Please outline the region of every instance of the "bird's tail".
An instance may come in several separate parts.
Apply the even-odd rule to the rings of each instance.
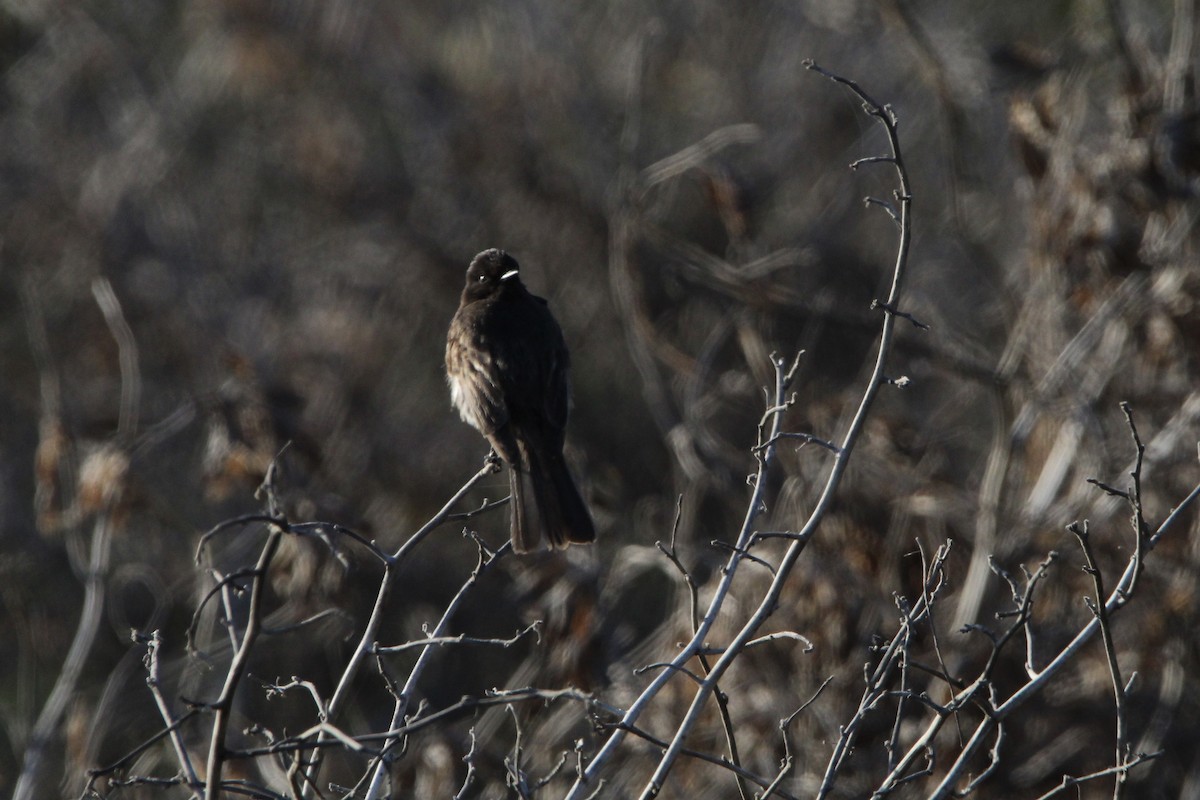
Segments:
[[[509,463],[510,495],[510,535],[514,553],[527,553],[536,549],[540,539],[539,526],[530,517],[530,508],[528,502],[534,498],[532,483],[528,472],[519,463]]]
[[[563,548],[573,543],[589,543],[595,540],[594,523],[561,453],[530,448],[526,452],[528,469],[518,474],[514,470],[512,480],[521,483],[521,488],[513,487],[514,501],[520,496],[521,502],[514,502],[512,530],[514,550],[524,552],[534,548],[542,536],[552,548]]]

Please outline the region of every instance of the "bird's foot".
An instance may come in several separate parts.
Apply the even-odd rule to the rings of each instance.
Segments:
[[[492,472],[498,472],[502,469],[503,461],[493,447],[485,457],[484,462],[485,466],[490,467]]]

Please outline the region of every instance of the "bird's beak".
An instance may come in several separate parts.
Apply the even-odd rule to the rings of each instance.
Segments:
[[[517,276],[518,274],[518,270],[514,269],[505,273],[501,276],[500,281],[506,281]]]

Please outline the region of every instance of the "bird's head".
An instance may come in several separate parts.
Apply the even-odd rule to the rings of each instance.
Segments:
[[[472,261],[467,271],[466,282],[463,292],[464,300],[475,300],[498,294],[504,287],[512,285],[520,286],[519,263],[504,251],[492,248],[479,253]]]

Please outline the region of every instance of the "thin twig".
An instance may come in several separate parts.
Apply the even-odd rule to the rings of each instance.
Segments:
[[[1133,483],[1126,495],[1132,510],[1132,524],[1135,535],[1135,568],[1129,586],[1129,593],[1134,590],[1142,569],[1142,557],[1145,550],[1148,525],[1144,516],[1142,501],[1142,472],[1146,447],[1139,434],[1134,420],[1131,405],[1127,402],[1121,402],[1120,407],[1126,419],[1135,448],[1135,463],[1130,475]]]
[[[939,785],[929,796],[933,800],[939,800],[955,792],[954,786],[966,769],[967,765],[996,725],[1035,696],[1083,647],[1099,630],[1099,619],[1094,616],[1068,644],[1059,651],[1049,663],[980,722],[972,736],[947,771]],[[1200,483],[1179,503],[1145,542],[1145,553],[1152,551],[1161,537],[1174,527],[1175,523],[1200,496]],[[1103,605],[1109,613],[1127,601],[1129,585],[1138,566],[1132,558]]]
[[[392,555],[385,562],[384,573],[380,581],[373,608],[353,653],[344,668],[335,690],[329,701],[329,722],[336,722],[350,694],[350,688],[371,649],[375,645],[377,632],[383,618],[385,605],[398,570],[398,564],[402,558],[412,552],[416,545],[447,520],[453,509],[478,482],[495,471],[495,465],[489,460],[485,460],[483,467],[476,473],[419,529]],[[308,798],[317,780],[321,764],[320,758],[316,757],[306,771],[307,780],[303,798]]]
[[[811,434],[798,432],[782,432],[772,437],[766,441],[754,447],[755,452],[773,446],[778,442],[785,439],[796,439],[800,440],[806,444],[810,443],[815,444],[826,449],[835,454],[840,453],[840,448],[834,444]]]
[[[146,683],[151,692],[170,737],[171,743],[187,786],[195,792],[201,789],[202,785],[185,744],[178,730],[178,723],[170,709],[161,689],[158,652],[161,646],[161,637],[156,629],[145,641],[147,650],[144,662],[147,668]]]
[[[672,741],[642,791],[643,800],[654,797],[661,788],[690,731],[697,721],[712,688],[775,609],[784,584],[806,544],[806,539],[792,542],[779,565],[775,577],[756,610],[734,638],[725,654],[713,666],[712,671],[695,693],[691,705],[676,729]],[[864,392],[816,505],[801,533],[815,531],[827,513],[877,393],[884,384],[885,367],[895,334],[895,316],[884,316],[876,360]],[[805,66],[847,86],[863,100],[867,112],[882,124],[887,133],[900,185],[896,195],[900,206],[900,235],[891,287],[886,302],[893,307],[897,304],[907,266],[911,236],[910,209],[912,196],[905,165],[901,155],[895,116],[890,109],[874,102],[857,84],[823,70],[807,60]],[[759,455],[760,464],[742,533],[736,542],[744,550],[753,534],[752,525],[759,512],[765,480],[765,471],[773,451],[769,448]],[[720,608],[738,558],[736,551],[705,619],[714,619]],[[588,767],[588,777],[594,777],[620,741],[615,734]],[[777,386],[774,394],[776,406],[784,403],[783,364],[777,360]],[[638,712],[660,688],[661,684],[651,684],[629,711]],[[702,634],[682,650],[677,658],[687,658],[703,641]],[[584,781],[577,781],[567,800],[578,800]],[[778,433],[777,428],[764,437],[760,434],[760,442]],[[711,623],[702,622],[701,630],[705,635]],[[776,426],[781,415],[775,415]]]
[[[747,546],[754,535],[753,525],[761,511],[763,494],[766,484],[765,475],[773,460],[773,448],[768,448],[756,456],[759,464],[745,518],[737,540],[739,547],[731,555],[722,572],[722,577],[715,590],[707,612],[696,627],[692,638],[670,662],[673,668],[664,670],[646,687],[625,713],[621,722],[628,726],[633,726],[640,715],[667,683],[704,646],[705,640],[723,606]],[[586,785],[596,782],[599,773],[623,742],[627,730],[616,728],[596,755],[579,776],[567,796],[569,800],[584,800]],[[782,405],[788,387],[784,380],[785,374],[793,374],[794,370],[785,371],[785,362],[776,356],[773,360],[776,371],[776,383],[773,406]],[[776,414],[771,417],[770,429],[760,434],[760,439],[778,435],[782,414]],[[713,691],[719,677],[715,668],[702,683],[705,698]],[[678,753],[678,738],[664,756],[673,761]],[[731,647],[741,648],[745,642],[735,642]],[[729,655],[728,651],[717,663],[721,664]],[[793,541],[792,550],[798,546]],[[775,584],[781,579],[777,574]]]
[[[446,607],[441,617],[429,635],[432,640],[444,636],[451,620],[468,593],[494,564],[511,551],[511,541],[506,543],[494,552],[487,552],[481,545],[477,564],[473,571]],[[422,650],[396,700],[392,716],[391,728],[395,729],[403,724],[409,705],[417,684],[431,660],[436,649],[435,645],[427,644]],[[365,795],[366,800],[374,800],[381,797],[387,772],[386,767],[387,760],[386,756],[377,760],[372,779]],[[385,742],[384,751],[392,749],[401,738],[397,737]]]
[[[1115,710],[1116,759],[1114,763],[1119,766],[1125,763],[1127,756],[1127,735],[1124,696],[1124,687],[1109,615],[1104,602],[1105,594],[1102,574],[1097,562],[1090,538],[1087,519],[1081,524],[1074,522],[1067,527],[1078,539],[1086,561],[1085,571],[1091,576],[1094,588],[1094,601],[1087,603],[1100,626],[1101,637],[1113,687]],[[1114,800],[1119,800],[1127,774],[1124,770],[1116,773]]]
[[[84,579],[84,602],[76,630],[57,680],[30,733],[13,796],[15,800],[27,800],[37,789],[45,751],[77,685],[99,629],[106,598],[105,582],[109,568],[114,521],[113,508],[105,508],[97,515],[92,527],[89,561]],[[135,435],[139,413],[140,379],[136,341],[125,320],[118,301],[108,281],[100,277],[93,284],[93,293],[117,344],[121,373],[121,406],[117,433],[126,446]],[[44,339],[44,325],[35,293],[29,290],[30,332],[37,355],[49,356]],[[56,379],[46,380],[51,373],[48,367],[43,370],[43,397],[52,404],[43,413],[58,414],[61,399]]]
[[[468,796],[467,793],[474,781],[475,773],[475,761],[477,742],[474,726],[468,730],[470,745],[467,753],[463,756],[462,760],[467,766],[467,770],[462,784],[459,790],[454,796],[453,800],[463,800]]]
[[[531,633],[538,635],[543,622],[538,620],[506,639],[473,637],[462,634],[451,636],[430,637],[423,639],[414,640],[400,644],[387,646],[376,645],[370,649],[373,654],[392,654],[419,647],[436,646],[442,646],[454,644],[493,645],[507,648],[514,645]]]
[[[355,736],[354,740],[361,746],[377,743],[394,748],[396,744],[411,735],[480,709],[507,705],[515,702],[532,701],[548,703],[560,700],[569,700],[583,704],[591,711],[601,711],[615,718],[620,718],[621,710],[605,704],[589,693],[574,688],[546,689],[526,687],[517,689],[495,690],[483,696],[465,696],[455,703],[437,711],[425,713],[423,707],[400,726],[383,731]],[[230,754],[230,758],[253,759],[271,755],[337,746],[339,744],[324,738],[315,741],[304,740],[297,736],[280,740],[264,747],[243,749]]]
[[[798,633],[789,631],[782,631],[758,637],[746,643],[742,649],[746,650],[758,646],[777,641],[790,640],[801,642],[804,646],[804,652],[811,652],[814,648],[813,643],[806,637]],[[722,655],[728,648],[706,647],[698,651],[705,655]]]
[[[89,563],[84,582],[84,601],[74,636],[54,686],[28,738],[20,775],[13,794],[14,800],[28,800],[36,795],[45,752],[74,693],[101,624],[106,595],[105,580],[109,566],[113,528],[113,522],[110,513],[101,513],[93,523]]]
[[[837,776],[850,752],[858,732],[869,714],[887,693],[886,689],[897,666],[903,666],[907,661],[907,646],[914,626],[929,617],[937,595],[945,583],[943,574],[944,562],[948,555],[948,549],[940,549],[923,582],[923,588],[917,603],[910,608],[901,607],[900,625],[896,633],[884,648],[874,669],[867,672],[864,690],[859,704],[852,718],[840,728],[839,737],[830,756],[817,797],[826,797],[833,790]],[[912,748],[904,757],[897,760],[889,756],[890,773],[879,791],[896,782],[909,769]],[[890,744],[894,752],[897,742],[894,737]],[[939,718],[943,718],[950,712],[948,708]]]
[[[749,781],[761,787],[770,787],[776,783],[753,773],[738,765],[734,764],[727,759],[689,748],[683,748],[679,754],[721,767],[731,772],[743,781]],[[652,735],[646,731],[634,726],[627,726],[620,722],[602,724],[602,728],[615,728],[620,727],[627,732],[663,750],[669,748],[669,743]],[[780,790],[777,785],[772,789],[776,794],[789,800],[797,800],[793,796]]]
[[[92,281],[92,293],[118,346],[118,356],[121,374],[121,398],[117,433],[125,442],[131,442],[136,435],[139,418],[141,383],[136,340],[126,320],[119,301],[109,281],[102,276]]]
[[[677,555],[676,546],[677,535],[682,513],[682,494],[677,499],[676,512],[669,546],[665,546],[660,542],[655,542],[658,549],[663,552],[680,573],[687,587],[690,600],[690,613],[691,633],[695,635],[699,625],[699,608],[698,589],[694,580]],[[717,686],[715,690],[727,745],[732,763],[740,768],[740,757],[731,716],[728,709],[728,698]],[[650,668],[665,666],[669,668],[683,670],[698,682],[699,678],[681,666],[673,664],[655,664],[636,669],[634,674],[640,674]],[[710,665],[703,650],[697,650],[697,657],[706,675],[710,671]],[[748,790],[742,777],[737,775],[737,783],[741,798],[748,798]]]
[[[218,800],[222,790],[222,775],[227,754],[226,737],[232,713],[234,696],[242,678],[253,647],[262,629],[264,588],[267,582],[267,573],[285,531],[277,526],[272,526],[255,567],[252,579],[246,626],[239,645],[226,674],[226,679],[219,696],[211,705],[214,714],[207,761],[206,790],[206,800]]]
[[[781,766],[774,779],[765,789],[761,796],[761,800],[766,800],[774,793],[793,767],[795,760],[789,735],[789,728],[802,712],[815,702],[824,690],[834,679],[833,674],[823,681],[811,696],[787,717],[780,720],[778,725],[784,745],[784,756],[781,762]]]
[[[898,310],[894,305],[877,300],[872,301],[871,306],[871,310],[880,309],[889,314],[903,318],[910,322],[914,326],[921,330],[928,331],[932,328],[927,324],[922,322],[909,313]]]
[[[1122,764],[1110,767],[1079,777],[1064,775],[1061,784],[1054,789],[1040,796],[1037,800],[1049,800],[1065,792],[1069,789],[1091,781],[1110,776],[1115,774],[1119,776],[1127,773],[1132,768],[1141,764],[1161,757],[1166,751],[1159,751],[1148,754],[1140,754]]]
[[[89,787],[97,778],[111,775],[123,769],[148,750],[158,744],[162,739],[174,736],[182,725],[201,713],[201,709],[193,708],[186,712],[173,722],[121,756],[118,760],[103,767],[90,768],[87,773],[89,777]]]
[[[704,163],[715,154],[732,145],[754,143],[762,138],[761,130],[757,125],[745,123],[727,126],[714,131],[700,141],[684,149],[645,168],[640,174],[638,192],[643,195],[654,187],[695,167]]]

